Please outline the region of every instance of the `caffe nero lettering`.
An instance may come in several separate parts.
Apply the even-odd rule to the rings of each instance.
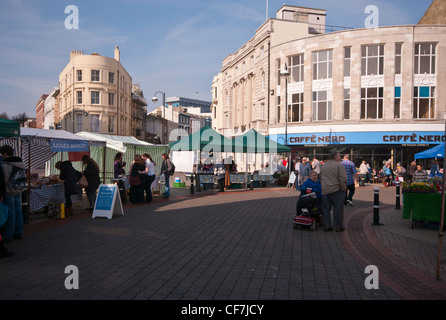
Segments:
[[[406,142],[419,143],[426,142],[433,143],[438,142],[438,143],[442,142],[446,142],[446,136],[436,135],[418,135],[414,133],[410,135],[387,135],[383,136],[383,142],[397,142],[402,143]]]
[[[341,142],[345,142],[346,140],[345,136],[322,136],[318,137],[314,135],[313,136],[301,137],[292,137],[289,139],[290,143],[328,143]]]

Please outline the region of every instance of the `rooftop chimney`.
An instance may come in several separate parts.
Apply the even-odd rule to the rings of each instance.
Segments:
[[[120,51],[118,46],[117,45],[114,52],[114,56],[115,60],[120,61]]]

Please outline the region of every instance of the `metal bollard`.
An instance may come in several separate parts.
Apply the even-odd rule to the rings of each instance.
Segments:
[[[400,196],[400,183],[399,180],[396,184],[396,204],[395,209],[401,209]]]
[[[380,225],[379,220],[379,188],[374,188],[374,208],[373,225]]]
[[[194,175],[192,172],[190,179],[191,177],[191,183],[190,190],[191,194],[194,194]]]

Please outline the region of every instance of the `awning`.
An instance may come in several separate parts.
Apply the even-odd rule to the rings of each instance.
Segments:
[[[440,158],[444,158],[445,143],[442,143],[432,148],[419,153],[415,154],[415,159],[423,159]]]
[[[216,152],[232,152],[233,148],[233,144],[231,139],[227,138],[211,128],[206,126],[188,136],[184,137],[177,141],[173,142],[169,144],[171,151],[193,151]]]
[[[274,141],[259,133],[256,130],[252,129],[242,135],[238,136],[234,138],[234,152],[239,153],[254,153],[258,154],[269,153],[290,153],[290,148]]]
[[[14,121],[6,119],[1,118],[0,121],[0,137],[18,137],[20,134],[20,124],[16,121]]]
[[[132,136],[117,136],[104,134],[85,132],[80,132],[75,134],[78,135],[76,136],[93,141],[100,141],[104,142],[106,146],[117,151],[125,153],[127,146],[156,146],[156,145],[140,140]]]

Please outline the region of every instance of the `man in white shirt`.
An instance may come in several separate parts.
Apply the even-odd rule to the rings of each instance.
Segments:
[[[145,154],[141,157],[145,160],[146,166],[146,167],[145,171],[147,176],[145,180],[145,185],[144,187],[146,195],[146,202],[150,204],[153,199],[151,189],[152,184],[155,179],[155,162],[154,162],[149,154]]]

